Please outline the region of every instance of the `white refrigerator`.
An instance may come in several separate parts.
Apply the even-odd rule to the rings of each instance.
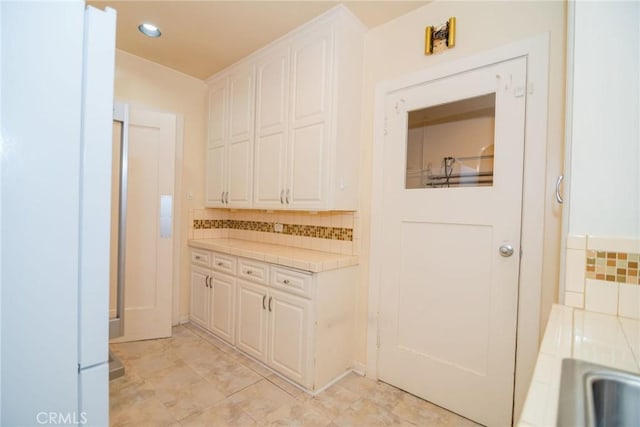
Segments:
[[[1,271],[0,425],[14,426],[67,425],[107,426],[109,411],[108,377],[109,273],[112,134],[116,15],[113,9],[100,10],[86,6],[82,0],[45,1],[0,1],[0,121],[2,133],[0,141]]]

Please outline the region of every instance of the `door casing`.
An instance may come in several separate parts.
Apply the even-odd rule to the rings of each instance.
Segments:
[[[451,75],[520,57],[527,57],[527,94],[525,120],[525,136],[521,244],[522,251],[520,268],[516,352],[516,364],[514,398],[514,420],[518,420],[526,395],[537,357],[540,335],[544,227],[546,191],[547,113],[548,97],[549,33],[544,34],[496,48],[458,60],[415,72],[392,80],[380,82],[376,87],[372,181],[371,232],[371,253],[369,263],[369,300],[368,309],[369,327],[367,333],[367,376],[377,379],[378,320],[382,248],[381,243],[383,220],[382,194],[385,162],[383,151],[385,127],[385,99],[388,94]]]

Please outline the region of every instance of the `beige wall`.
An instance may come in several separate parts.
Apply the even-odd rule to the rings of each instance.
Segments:
[[[181,192],[174,195],[176,214],[179,218],[181,261],[175,268],[180,267],[180,277],[179,314],[176,321],[189,315],[189,257],[187,248],[189,209],[203,207],[204,163],[203,157],[206,127],[207,88],[203,81],[122,51],[116,50],[115,91],[116,100],[146,107],[152,110],[170,112],[180,116],[184,119],[183,150],[177,153],[176,165],[182,168],[182,174],[176,177],[176,181],[181,181]],[[190,201],[186,196],[189,192],[194,196]]]
[[[361,268],[358,297],[356,335],[357,344],[356,361],[364,364],[366,360],[366,339],[369,272],[372,153],[375,88],[378,82],[397,78],[405,74],[457,59],[545,32],[550,32],[550,64],[547,160],[547,205],[545,209],[545,257],[543,270],[544,290],[541,298],[543,307],[540,327],[544,329],[551,303],[556,300],[558,274],[560,210],[553,201],[554,181],[562,169],[564,120],[565,38],[565,3],[560,1],[513,2],[470,2],[436,1],[368,32],[365,39],[365,48],[361,177],[362,184],[360,213],[362,220]],[[457,17],[457,34],[456,47],[443,53],[431,56],[423,55],[425,25],[437,25],[444,22],[451,16]]]

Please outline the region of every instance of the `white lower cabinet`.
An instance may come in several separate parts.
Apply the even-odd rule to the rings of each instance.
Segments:
[[[236,344],[238,349],[243,351],[259,361],[266,363],[267,355],[267,313],[268,287],[241,280],[238,281],[237,314],[237,329]]]
[[[310,362],[308,354],[312,346],[309,338],[314,326],[310,324],[311,316],[311,301],[271,289],[268,304],[268,343],[267,361],[268,365],[290,379],[307,387],[312,385],[307,383]]]
[[[210,300],[209,329],[224,340],[232,344],[234,343],[235,336],[234,331],[234,312],[236,279],[225,274],[215,273],[210,277]]]
[[[195,323],[211,331],[225,341],[233,345],[235,341],[235,312],[236,280],[233,276],[213,270],[209,268],[202,267],[203,262],[209,262],[208,254],[202,254],[196,264],[196,256],[192,256],[193,264],[191,270],[190,320]]]
[[[213,263],[222,256],[239,267],[234,276],[210,271],[194,264],[192,268],[191,320],[223,339],[235,345],[237,349],[310,391],[317,391],[350,369],[353,363],[354,298],[356,278],[356,267],[350,267],[317,273],[313,273],[209,251],[206,258],[203,253],[199,259],[211,259]],[[202,288],[212,291],[213,297],[208,299],[203,294]],[[206,283],[211,283],[212,288],[207,289]]]
[[[192,266],[191,273],[191,287],[190,320],[199,325],[204,327],[208,327],[209,309],[209,292],[208,283],[210,271],[196,266]]]

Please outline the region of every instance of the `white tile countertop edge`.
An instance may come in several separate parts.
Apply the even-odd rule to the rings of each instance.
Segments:
[[[549,318],[526,400],[518,426],[522,427],[545,426],[555,426],[556,422],[562,359],[571,357],[632,372],[640,373],[640,321],[576,309],[560,305],[553,305]]]
[[[215,239],[190,239],[187,244],[193,248],[204,249],[271,263],[313,272],[319,272],[357,265],[359,261],[358,256],[331,253],[280,245],[236,239],[222,238]]]

